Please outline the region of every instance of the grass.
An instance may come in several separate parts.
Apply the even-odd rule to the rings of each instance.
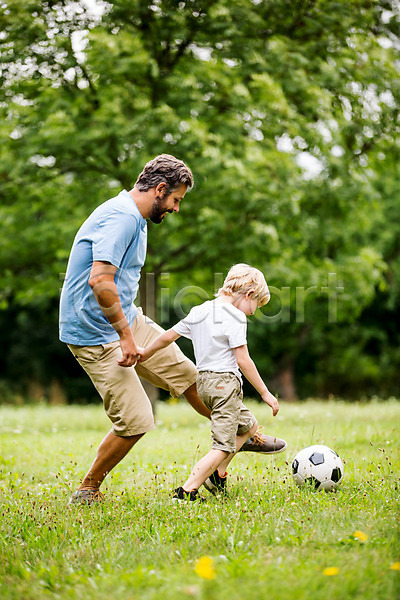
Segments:
[[[326,600],[356,598],[380,600],[397,598],[400,590],[399,482],[400,402],[394,400],[364,404],[314,401],[293,405],[282,403],[280,412],[274,423],[266,406],[247,402],[265,428],[288,441],[288,451],[270,458],[242,452],[234,459],[230,473],[230,495],[225,501],[208,495],[208,503],[175,505],[171,500],[171,489],[184,481],[191,466],[209,447],[209,428],[206,421],[185,404],[158,406],[158,428],[144,437],[107,480],[105,504],[93,507],[66,507],[67,500],[88,467],[109,424],[100,407],[50,407],[46,406],[0,407],[0,597],[9,600],[40,600],[44,598],[114,600],[183,598],[233,600],[245,597]],[[330,495],[294,487],[289,464],[298,450],[313,443],[323,443],[335,449],[345,462],[345,478],[339,491]]]

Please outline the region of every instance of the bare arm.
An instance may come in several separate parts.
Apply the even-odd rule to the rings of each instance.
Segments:
[[[122,308],[120,299],[115,281],[115,274],[118,268],[109,263],[100,261],[94,261],[92,267],[89,278],[89,284],[100,307],[107,319],[117,332],[120,338],[120,345],[122,353],[122,359],[118,361],[119,366],[128,367],[132,366],[136,363],[140,356],[130,327]]]
[[[148,346],[140,349],[140,357],[139,362],[143,362],[152,356],[156,352],[166,347],[172,343],[181,336],[172,329],[169,329],[162,334],[157,338]]]
[[[260,394],[264,402],[266,402],[272,409],[274,416],[279,412],[279,405],[276,399],[269,391],[258,372],[258,371],[254,363],[249,354],[247,345],[243,345],[234,349],[239,368],[246,378]]]

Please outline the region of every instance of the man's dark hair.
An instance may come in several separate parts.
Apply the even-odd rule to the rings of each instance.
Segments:
[[[193,176],[191,170],[186,166],[184,162],[168,154],[162,154],[157,156],[152,160],[147,163],[138,178],[135,184],[139,191],[147,191],[152,188],[163,182],[167,184],[165,195],[167,196],[177,189],[182,184],[186,185],[188,189],[192,188],[194,183]]]

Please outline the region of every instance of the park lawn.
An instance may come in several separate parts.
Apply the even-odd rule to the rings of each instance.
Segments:
[[[0,598],[17,600],[64,599],[128,600],[136,598],[166,600],[180,598],[231,600],[246,598],[331,600],[357,598],[380,600],[399,597],[400,587],[399,485],[400,481],[400,402],[393,399],[385,402],[355,403],[316,401],[294,404],[281,403],[281,413],[273,420],[267,406],[247,401],[265,430],[288,440],[287,452],[270,457],[241,452],[231,464],[228,499],[213,498],[204,489],[207,503],[178,504],[171,502],[171,490],[184,482],[192,465],[209,447],[209,424],[185,403],[158,405],[156,429],[144,437],[107,480],[105,504],[92,507],[67,507],[68,499],[93,458],[97,446],[109,427],[101,406],[49,406],[0,407]],[[345,477],[338,493],[325,494],[294,487],[290,466],[296,451],[315,442],[333,447],[345,462]]]

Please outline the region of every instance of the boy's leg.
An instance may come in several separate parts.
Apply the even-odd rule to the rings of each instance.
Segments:
[[[211,426],[212,450],[196,466],[191,476],[184,486],[204,484],[207,490],[213,493],[225,491],[225,467],[230,461],[236,452],[238,447],[244,443],[256,419],[251,414],[245,419],[240,420],[242,410],[240,401],[241,393],[241,387],[239,379],[233,373],[201,372],[198,377],[198,387],[200,398],[212,409],[211,416]],[[202,477],[196,477],[197,472],[200,468]],[[240,440],[236,439],[238,432],[243,436]]]
[[[223,477],[226,473],[228,465],[242,446],[248,439],[254,435],[257,430],[258,425],[256,421],[251,428],[251,429],[244,433],[236,435],[236,453],[231,453],[222,461],[218,467],[218,471],[219,475]]]
[[[205,481],[204,486],[207,490],[214,494],[221,493],[226,493],[227,469],[230,462],[246,441],[253,436],[257,430],[258,425],[254,416],[244,405],[242,401],[242,391],[240,387],[239,392],[239,398],[238,412],[236,420],[236,435],[234,435],[234,442],[235,452],[230,452],[220,464],[216,471]]]
[[[202,459],[200,459],[193,469],[192,473],[182,487],[183,487],[184,491],[190,492],[192,490],[197,490],[210,476],[229,455],[229,453],[224,451],[211,449]]]

